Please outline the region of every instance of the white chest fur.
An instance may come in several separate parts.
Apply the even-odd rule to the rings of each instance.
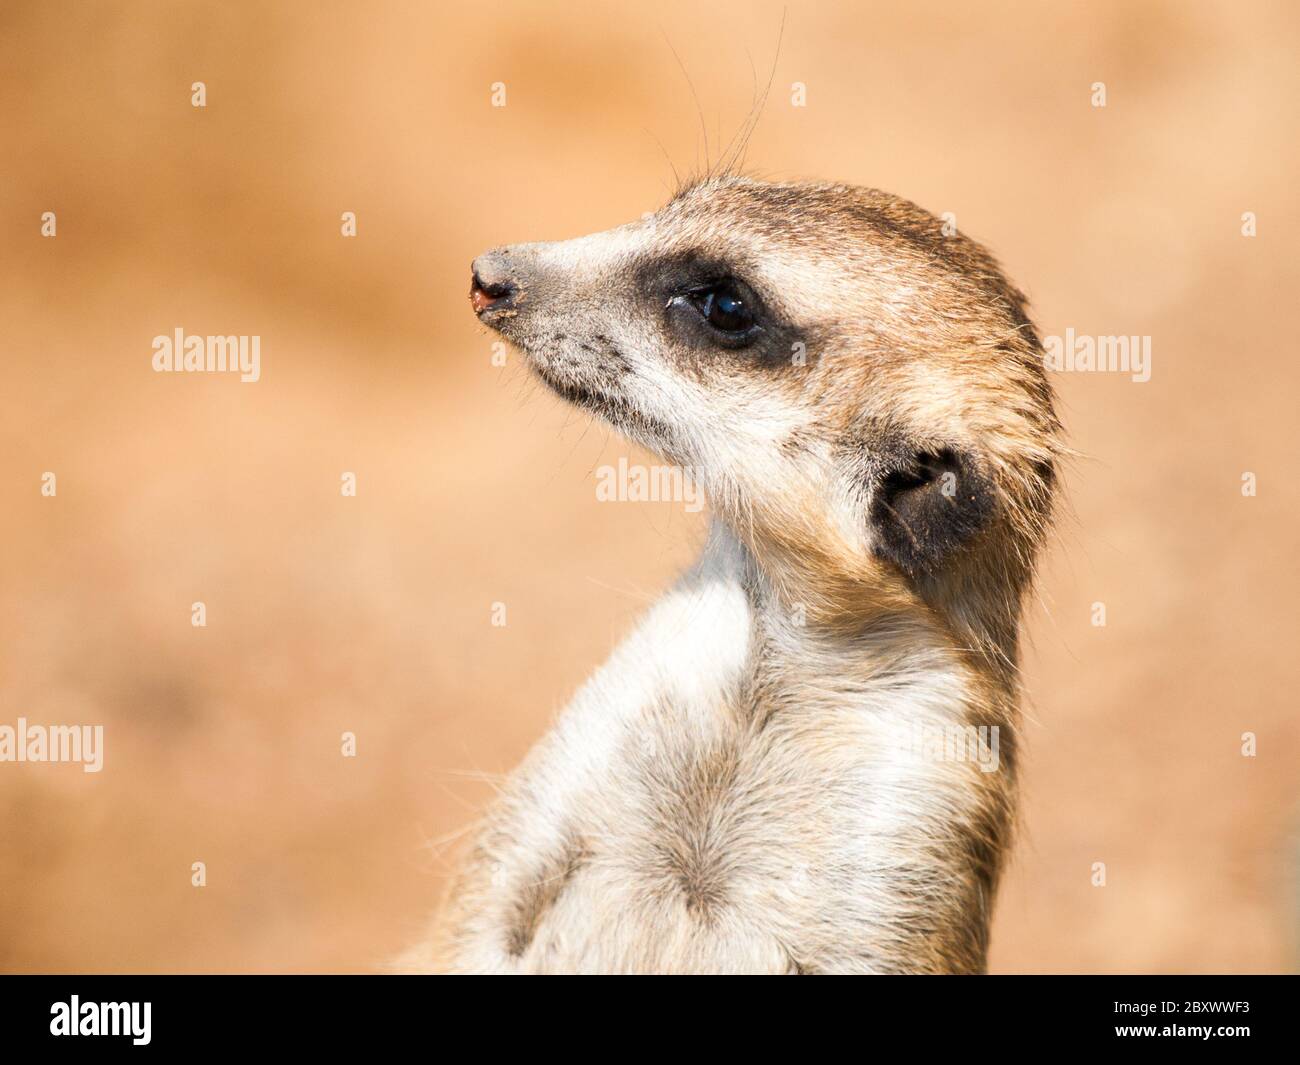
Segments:
[[[934,916],[916,910],[941,905],[953,872],[918,839],[939,841],[971,813],[970,767],[939,762],[899,738],[916,725],[955,722],[964,711],[964,676],[950,656],[931,648],[866,669],[859,660],[844,669],[843,650],[777,637],[759,624],[744,585],[742,552],[727,536],[715,536],[699,565],[660,602],[583,688],[507,785],[481,836],[462,892],[451,960],[454,969],[477,971],[722,971],[881,970],[896,968],[907,935],[898,925]]]

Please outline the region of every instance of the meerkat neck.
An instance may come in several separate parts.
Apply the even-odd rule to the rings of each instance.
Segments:
[[[815,650],[838,661],[822,663],[852,671],[861,670],[864,658],[898,663],[914,658],[917,668],[933,668],[938,659],[951,658],[955,668],[970,668],[988,675],[988,680],[1014,694],[1008,676],[994,666],[1002,662],[1003,640],[991,653],[971,639],[969,630],[978,626],[979,618],[963,617],[951,625],[919,595],[907,596],[846,575],[830,566],[820,570],[805,557],[791,561],[787,553],[761,544],[757,550],[723,519],[713,519],[700,565],[714,572],[724,572],[743,586],[754,616],[755,631],[795,656]],[[1014,656],[1014,629],[1007,638]]]
[[[879,709],[885,706],[882,693],[897,694],[900,712],[906,714],[910,699],[924,688],[930,706],[935,709],[935,696],[945,695],[953,721],[995,704],[1001,721],[1014,703],[1014,687],[1008,687],[1003,676],[983,667],[986,661],[962,645],[923,602],[876,595],[864,588],[856,600],[847,599],[840,582],[830,590],[812,580],[793,580],[788,569],[775,574],[725,521],[714,519],[698,569],[740,585],[749,607],[752,625],[745,679],[754,697],[784,704],[802,700],[864,697]]]
[[[987,684],[1014,701],[1017,693],[1019,599],[977,581],[959,583],[956,589],[921,575],[911,590],[902,590],[896,582],[881,580],[877,571],[840,545],[821,543],[804,536],[756,532],[752,526],[733,527],[726,518],[714,517],[705,554],[728,560],[746,587],[756,614],[765,620],[767,631],[787,631],[789,640],[841,645],[850,658],[852,648],[895,656],[909,653],[931,662],[937,652],[955,653]]]

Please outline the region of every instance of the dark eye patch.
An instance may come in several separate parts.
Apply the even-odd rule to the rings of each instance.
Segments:
[[[647,258],[636,270],[637,280],[643,291],[658,298],[667,298],[706,288],[732,277],[743,277],[752,272],[746,262],[730,262],[717,256],[697,251],[689,251]]]
[[[704,357],[730,353],[747,364],[783,370],[804,363],[795,361],[796,352],[807,352],[807,343],[797,347],[804,335],[777,313],[746,278],[753,275],[749,263],[729,261],[712,255],[690,252],[645,260],[636,271],[637,283],[653,314],[660,315],[675,349],[685,348]]]

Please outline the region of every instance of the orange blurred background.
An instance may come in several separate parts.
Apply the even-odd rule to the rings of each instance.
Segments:
[[[1296,255],[1300,16],[1285,4],[892,5],[744,3],[562,4],[506,0],[489,5],[9,3],[0,12],[0,330],[4,354],[0,618],[0,722],[104,724],[105,767],[0,763],[0,968],[4,971],[368,971],[382,966],[419,934],[443,887],[456,840],[568,696],[698,548],[705,520],[671,504],[597,505],[594,468],[635,451],[537,388],[512,355],[503,369],[467,306],[468,261],[499,242],[570,237],[630,220],[666,199],[677,171],[696,169],[738,128],[771,67],[786,10],[772,93],[747,154],[756,175],[872,184],[915,200],[989,245],[1030,295],[1043,333],[1151,335],[1152,376],[1057,374],[1062,413],[1078,458],[1066,479],[1070,500],[1028,614],[1025,821],[994,926],[993,971],[1280,971],[1298,967],[1300,742],[1297,702]],[[261,335],[261,381],[151,371],[153,336],[186,333]],[[341,757],[342,732],[357,734],[357,758]],[[191,887],[192,862],[206,862],[207,887]],[[357,497],[340,495],[342,472],[356,472]],[[1242,212],[1256,212],[1258,236],[1241,236]],[[340,235],[343,211],[356,212],[357,237]],[[492,603],[507,603],[507,627],[490,625]],[[1257,734],[1258,756],[1241,756],[1242,733]],[[207,627],[190,625],[194,601],[207,604]],[[806,84],[807,107],[791,106],[791,83]],[[57,497],[41,497],[44,472],[57,473]],[[206,83],[207,107],[191,106],[193,82]],[[1106,862],[1107,887],[1092,886],[1092,863]],[[40,235],[45,211],[56,212],[57,237]],[[491,107],[492,83],[506,84],[507,106]]]

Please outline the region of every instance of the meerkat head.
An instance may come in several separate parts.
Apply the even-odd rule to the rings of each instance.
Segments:
[[[670,461],[688,467],[718,512],[779,580],[818,585],[827,602],[862,596],[928,603],[969,629],[1013,623],[1050,510],[1058,429],[1038,341],[1021,296],[982,248],[911,203],[875,190],[824,184],[769,184],[729,176],[697,183],[639,221],[582,239],[504,246],[474,260],[471,299],[476,315],[523,351],[536,374],[557,393]]]

